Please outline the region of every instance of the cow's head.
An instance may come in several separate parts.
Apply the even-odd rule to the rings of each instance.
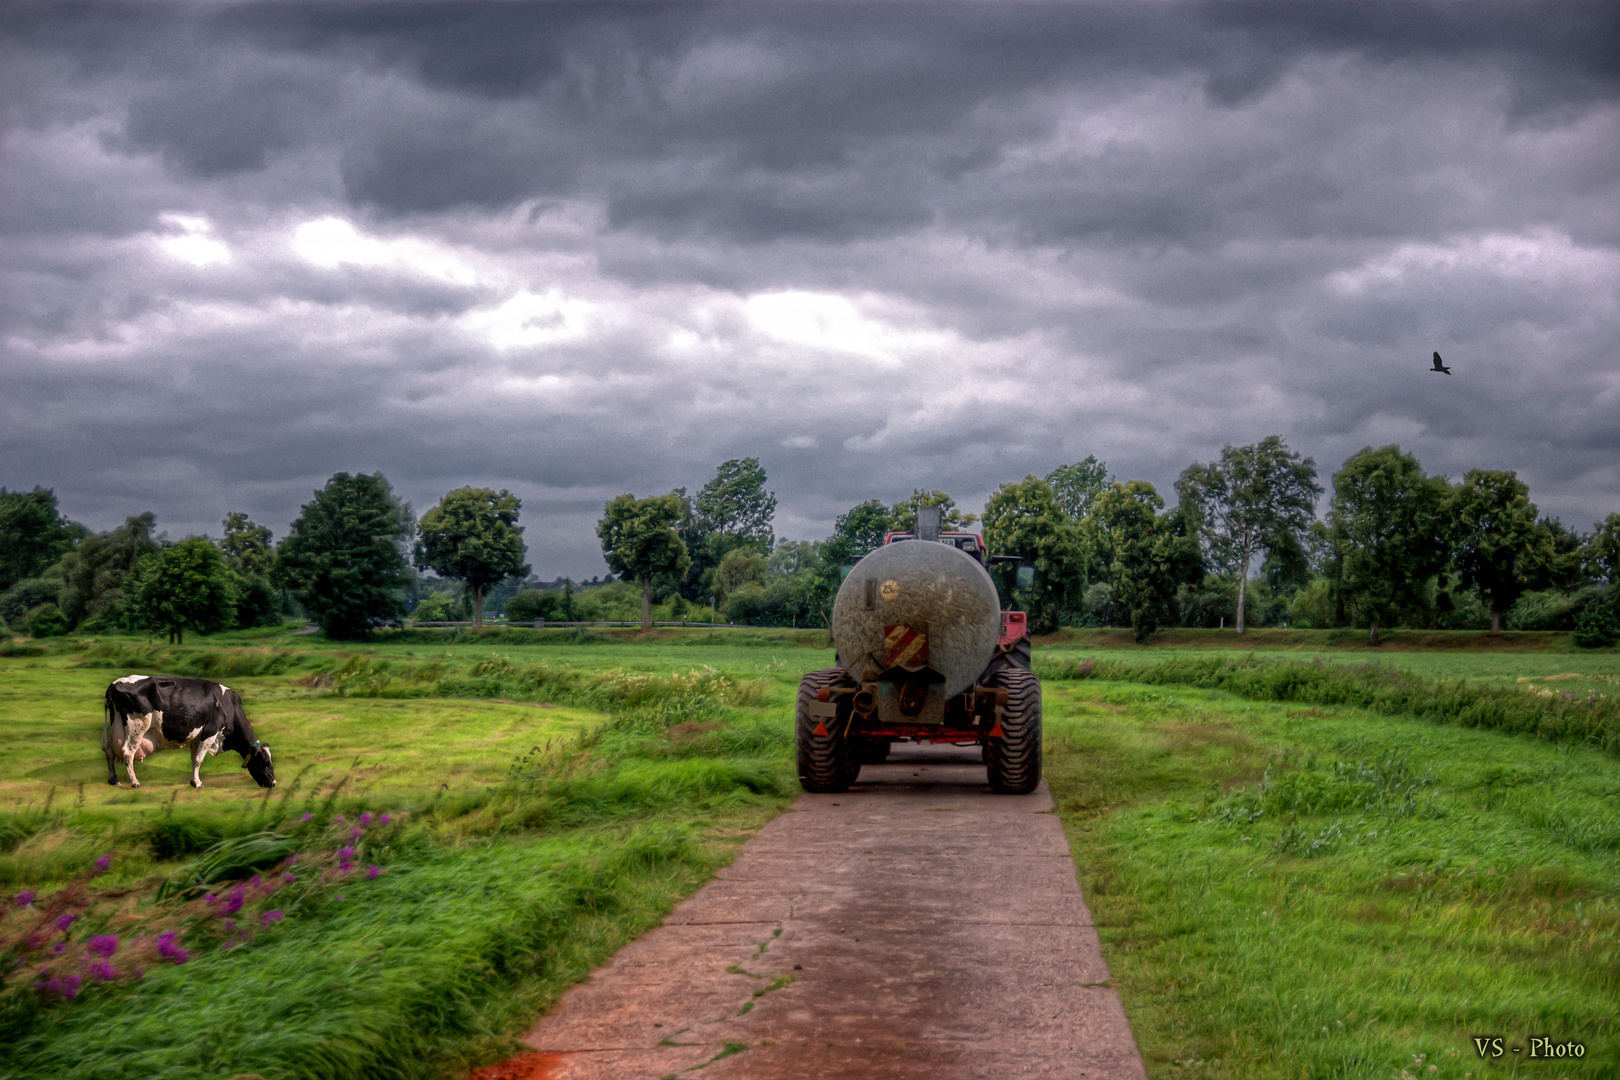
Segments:
[[[260,787],[272,788],[276,783],[272,761],[271,751],[268,745],[256,742],[244,764]]]

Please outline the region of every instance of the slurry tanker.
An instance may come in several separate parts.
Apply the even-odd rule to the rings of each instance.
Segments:
[[[807,674],[801,681],[796,706],[796,756],[801,785],[810,792],[847,791],[864,765],[884,762],[893,743],[900,740],[982,746],[990,787],[998,793],[1026,794],[1038,786],[1041,770],[1041,697],[1039,679],[1032,673],[1025,612],[1002,609],[980,535],[940,531],[939,507],[923,507],[919,513],[917,533],[889,533],[884,544],[853,565],[837,593],[830,622],[837,667]],[[1018,581],[1028,583],[1034,569],[1020,566]]]

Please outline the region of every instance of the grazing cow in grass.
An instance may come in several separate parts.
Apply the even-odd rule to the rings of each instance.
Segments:
[[[193,765],[191,786],[202,787],[199,771],[205,756],[229,749],[243,756],[244,764],[260,787],[274,787],[275,781],[270,748],[256,739],[236,691],[217,683],[197,678],[128,675],[110,684],[105,695],[106,721],[102,743],[108,766],[108,784],[119,785],[114,760],[122,758],[132,787],[139,787],[133,764],[160,750],[189,746]]]

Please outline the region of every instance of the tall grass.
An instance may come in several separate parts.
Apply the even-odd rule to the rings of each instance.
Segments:
[[[483,656],[409,663],[367,657],[331,658],[319,690],[330,695],[501,694],[592,703],[611,718],[574,741],[555,739],[517,760],[494,787],[414,801],[409,814],[334,790],[256,799],[239,813],[167,812],[106,831],[71,812],[53,811],[51,828],[78,839],[71,856],[83,867],[101,851],[139,850],[171,859],[135,880],[89,867],[72,881],[36,890],[0,911],[0,1078],[22,1080],[135,1075],[157,1079],[252,1073],[286,1078],[439,1078],[513,1048],[512,1034],[615,948],[656,924],[668,906],[702,882],[734,849],[736,826],[757,825],[796,791],[787,726],[759,713],[768,687],[704,668],[668,674],[573,670]],[[18,873],[37,867],[23,843]]]
[[[1620,697],[1533,694],[1517,689],[1474,685],[1461,680],[1438,680],[1375,664],[1352,666],[1277,660],[1188,655],[1148,664],[1106,659],[1037,663],[1038,674],[1049,680],[1103,679],[1221,689],[1252,700],[1359,706],[1387,715],[1410,715],[1432,722],[1535,736],[1545,740],[1578,742],[1620,755]]]

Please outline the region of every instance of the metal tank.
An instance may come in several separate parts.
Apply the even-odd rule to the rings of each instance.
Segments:
[[[831,627],[838,665],[856,684],[876,684],[876,712],[882,723],[941,724],[946,700],[967,690],[983,673],[995,653],[1002,622],[996,587],[987,571],[975,558],[947,544],[919,539],[891,543],[864,557],[846,577],[834,601]]]

